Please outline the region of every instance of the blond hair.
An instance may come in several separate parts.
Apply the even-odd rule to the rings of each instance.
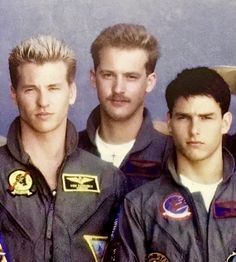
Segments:
[[[28,63],[43,64],[47,62],[52,62],[63,61],[67,66],[67,79],[68,83],[72,83],[74,81],[76,72],[76,60],[74,51],[70,48],[62,41],[58,40],[51,36],[46,36],[42,35],[37,37],[33,37],[23,41],[11,51],[8,61],[9,63],[9,69],[12,86],[16,89],[19,80],[18,67],[23,64]]]
[[[100,63],[100,56],[101,50],[107,47],[112,47],[124,49],[141,49],[147,52],[148,60],[145,66],[147,74],[154,72],[157,60],[159,59],[160,55],[158,42],[155,37],[148,32],[144,26],[135,24],[131,24],[121,23],[122,24],[117,24],[110,27],[105,28],[97,37],[92,44],[90,49],[94,64],[95,71]]]

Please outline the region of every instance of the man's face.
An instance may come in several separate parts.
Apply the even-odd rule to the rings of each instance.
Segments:
[[[12,97],[18,107],[22,125],[34,132],[43,133],[47,133],[55,130],[59,128],[65,128],[69,106],[69,105],[74,103],[76,96],[76,88],[74,83],[69,85],[66,78],[67,70],[67,65],[63,62],[59,61],[57,62],[47,62],[41,65],[31,63],[27,63],[18,67],[19,81],[15,91],[12,87]]]
[[[100,101],[101,112],[101,116],[107,120],[120,121],[124,121],[135,118],[138,115],[142,115],[145,97],[146,93],[151,91],[155,85],[156,81],[156,78],[154,73],[147,75],[146,73],[145,64],[147,61],[147,55],[145,51],[140,49],[131,49],[129,50],[109,47],[102,50],[100,54],[100,63],[96,71],[97,72],[91,71],[91,84],[96,88],[99,101]]]
[[[221,149],[222,139],[222,135],[228,132],[231,122],[231,114],[228,112],[222,117],[220,106],[212,97],[205,96],[194,96],[186,99],[183,97],[178,98],[172,112],[172,117],[169,116],[168,122],[169,130],[173,137],[176,146],[177,154],[178,154],[191,162],[201,161],[210,157],[216,152]]]

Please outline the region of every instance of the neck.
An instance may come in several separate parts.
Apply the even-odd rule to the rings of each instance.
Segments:
[[[118,120],[105,119],[107,118],[101,114],[101,120],[99,132],[100,137],[107,143],[114,144],[119,144],[126,143],[136,138],[139,131],[141,127],[143,120],[143,111],[138,114],[137,114],[130,119],[120,121]]]
[[[45,133],[36,132],[30,128],[21,120],[21,131],[22,141],[25,152],[29,155],[31,160],[35,167],[36,167],[40,170],[48,184],[48,185],[52,190],[56,188],[57,184],[57,172],[63,160],[65,152],[65,144],[66,128],[66,124],[60,128],[51,132]]]
[[[214,155],[209,158],[203,160],[197,161],[191,161],[182,155],[178,153],[177,154],[177,173],[185,176],[193,181],[200,183],[211,184],[216,182],[220,180],[223,176],[223,161],[222,150],[218,150]]]

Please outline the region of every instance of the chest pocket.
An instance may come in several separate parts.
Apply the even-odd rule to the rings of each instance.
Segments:
[[[130,159],[130,161],[129,159],[123,168],[122,166],[122,170],[125,174],[127,178],[127,182],[129,191],[134,189],[140,186],[145,183],[157,178],[161,175],[162,165],[160,162],[143,160]]]

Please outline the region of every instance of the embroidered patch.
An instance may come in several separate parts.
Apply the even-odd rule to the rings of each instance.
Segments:
[[[150,253],[148,256],[147,262],[169,262],[169,260],[166,256],[161,253],[156,252],[154,253]]]
[[[83,236],[86,241],[87,242],[96,262],[101,262],[105,252],[107,245],[108,241],[108,237],[106,236],[87,235],[86,235]]]
[[[7,262],[6,255],[6,254],[3,250],[1,243],[0,245],[0,261],[3,262]]]
[[[220,202],[215,202],[214,205],[214,217],[219,219],[221,218],[236,217],[236,201],[224,201]]]
[[[191,215],[190,209],[188,205],[183,197],[180,193],[176,192],[177,193],[173,193],[167,196],[164,200],[161,207],[162,211],[162,215],[166,218],[170,218],[176,220],[181,220],[189,218]]]
[[[89,175],[85,174],[68,174],[64,173],[63,175],[62,173],[63,186],[63,190],[66,192],[95,192],[100,193],[100,190],[98,181],[98,177],[96,176]]]
[[[3,242],[3,237],[1,233],[0,236],[0,261],[3,262],[10,262],[9,254],[7,252],[7,248],[4,241]]]
[[[226,260],[226,262],[236,262],[236,252],[232,252]]]
[[[8,191],[13,195],[24,195],[28,196],[32,195],[31,189],[33,184],[33,181],[30,175],[30,173],[24,170],[16,170],[11,173],[10,174],[8,178],[9,186],[9,187]]]
[[[125,168],[123,171],[126,175],[133,176],[143,176],[148,178],[149,177],[153,179],[154,176],[156,178],[160,176],[161,164],[160,162],[151,161],[139,160],[131,159],[126,163]]]

